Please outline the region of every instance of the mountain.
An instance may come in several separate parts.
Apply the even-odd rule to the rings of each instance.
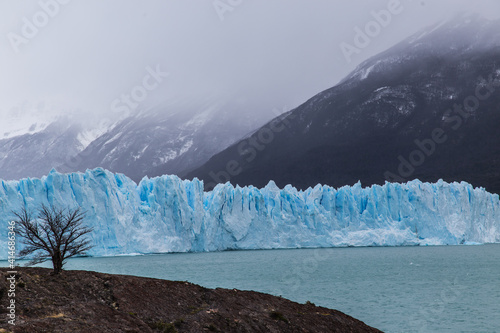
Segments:
[[[234,249],[252,249],[363,246],[435,245],[500,242],[500,202],[497,194],[492,194],[463,182],[450,184],[443,181],[431,184],[416,180],[403,184],[391,183],[364,188],[358,183],[352,187],[335,188],[318,185],[301,192],[290,185],[281,190],[272,182],[262,189],[252,187],[234,187],[229,184],[215,186],[213,191],[203,192],[203,182],[183,180],[176,176],[163,176],[150,179],[144,178],[138,185],[126,176],[99,169],[82,173],[62,174],[54,171],[40,179],[26,179],[0,183],[0,215],[5,217],[0,224],[6,231],[9,218],[25,204],[28,210],[35,210],[43,204],[58,207],[79,207],[86,212],[85,223],[94,230],[90,235],[94,246],[88,253],[95,256],[140,253],[216,251]],[[7,240],[0,238],[1,258],[7,258]]]
[[[208,189],[221,182],[262,187],[272,179],[281,187],[290,184],[303,189],[321,183],[336,187],[360,181],[364,184],[383,184],[386,180],[401,182],[416,179],[434,182],[441,178],[447,181],[465,181],[493,192],[500,193],[500,70],[500,22],[487,20],[475,15],[461,15],[450,20],[425,29],[380,54],[365,61],[337,85],[318,94],[300,106],[280,116],[253,133],[213,157],[201,167],[188,174],[187,178],[197,177],[204,180]]]
[[[18,179],[26,177],[40,177],[48,173],[52,168],[61,164],[84,149],[89,142],[100,134],[93,131],[89,131],[80,119],[74,110],[62,110],[51,103],[33,103],[25,102],[7,111],[2,110],[2,118],[0,124],[0,179]]]
[[[7,179],[19,179],[25,177],[39,177],[45,174],[55,166],[62,164],[70,157],[75,155],[85,148],[85,140],[89,134],[82,125],[69,121],[67,117],[60,117],[48,123],[35,124],[31,125],[29,130],[22,134],[15,135],[9,138],[0,140],[0,178]]]
[[[211,156],[227,147],[238,139],[245,133],[250,132],[264,123],[268,118],[251,117],[244,103],[221,101],[196,104],[183,102],[154,108],[128,117],[119,122],[111,129],[92,142],[69,163],[57,169],[65,172],[78,171],[100,167],[125,174],[137,182],[145,176],[153,177],[164,174],[174,174],[183,175],[207,161]]]
[[[151,177],[166,174],[176,174],[183,175],[204,163],[212,156],[243,136],[259,127],[275,115],[269,114],[252,115],[253,106],[249,103],[233,99],[194,101],[176,100],[120,118],[113,116],[104,116],[99,119],[84,119],[82,112],[65,115],[48,114],[39,108],[20,110],[0,126],[0,135],[4,135],[0,142],[0,179],[19,179],[27,177],[40,177],[54,168],[64,172],[84,171],[88,168],[103,167],[113,171],[125,173],[137,182],[146,175]]]

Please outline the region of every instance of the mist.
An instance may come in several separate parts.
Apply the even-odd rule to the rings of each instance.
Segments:
[[[12,117],[60,113],[90,116],[110,115],[122,112],[166,104],[173,100],[188,100],[192,103],[203,103],[207,100],[232,99],[250,103],[252,112],[273,116],[272,109],[291,109],[321,91],[334,85],[363,61],[427,26],[463,11],[475,11],[490,19],[500,15],[500,3],[496,1],[378,1],[366,0],[353,2],[322,0],[313,1],[297,0],[208,1],[204,0],[176,1],[142,0],[75,0],[5,1],[0,2],[0,18],[2,22],[0,45],[0,117],[5,122]],[[374,14],[391,8],[396,8],[386,24],[371,37],[369,43],[348,56],[341,45],[354,45],[355,28],[364,29],[367,23],[374,20]],[[132,94],[136,97],[127,102],[126,98]]]

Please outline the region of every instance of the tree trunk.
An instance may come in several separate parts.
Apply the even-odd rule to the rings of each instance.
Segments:
[[[63,263],[63,259],[61,254],[60,251],[56,250],[56,251],[52,257],[53,269],[53,274],[59,274],[62,270]]]

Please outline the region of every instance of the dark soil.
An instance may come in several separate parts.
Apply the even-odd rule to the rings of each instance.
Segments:
[[[343,332],[381,332],[349,316],[338,311],[316,306],[310,303],[301,304],[282,298],[256,292],[224,289],[209,289],[186,282],[179,282],[131,276],[106,274],[87,271],[64,271],[58,276],[51,275],[51,270],[43,268],[19,268],[16,280],[16,327],[8,324],[9,284],[6,268],[0,268],[0,332],[168,332]]]

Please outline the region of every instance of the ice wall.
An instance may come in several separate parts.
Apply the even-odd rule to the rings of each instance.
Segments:
[[[122,174],[115,174],[99,168],[82,173],[61,174],[55,171],[40,179],[25,179],[18,181],[0,181],[0,230],[4,230],[0,242],[0,258],[7,258],[7,223],[12,217],[11,210],[19,210],[24,204],[32,209],[44,204],[66,207],[81,206],[87,213],[86,224],[94,228],[91,238],[95,246],[89,254],[98,256],[137,253],[209,251],[232,249],[257,249],[348,246],[381,246],[480,243],[500,242],[500,197],[465,183],[423,183],[417,180],[402,184],[389,183],[363,188],[358,184],[337,189],[319,185],[301,192],[289,185],[280,190],[272,181],[262,189],[219,184],[212,192],[203,192],[203,182],[196,179],[192,181],[182,180],[175,176],[164,176],[151,179],[144,178],[138,185]]]

